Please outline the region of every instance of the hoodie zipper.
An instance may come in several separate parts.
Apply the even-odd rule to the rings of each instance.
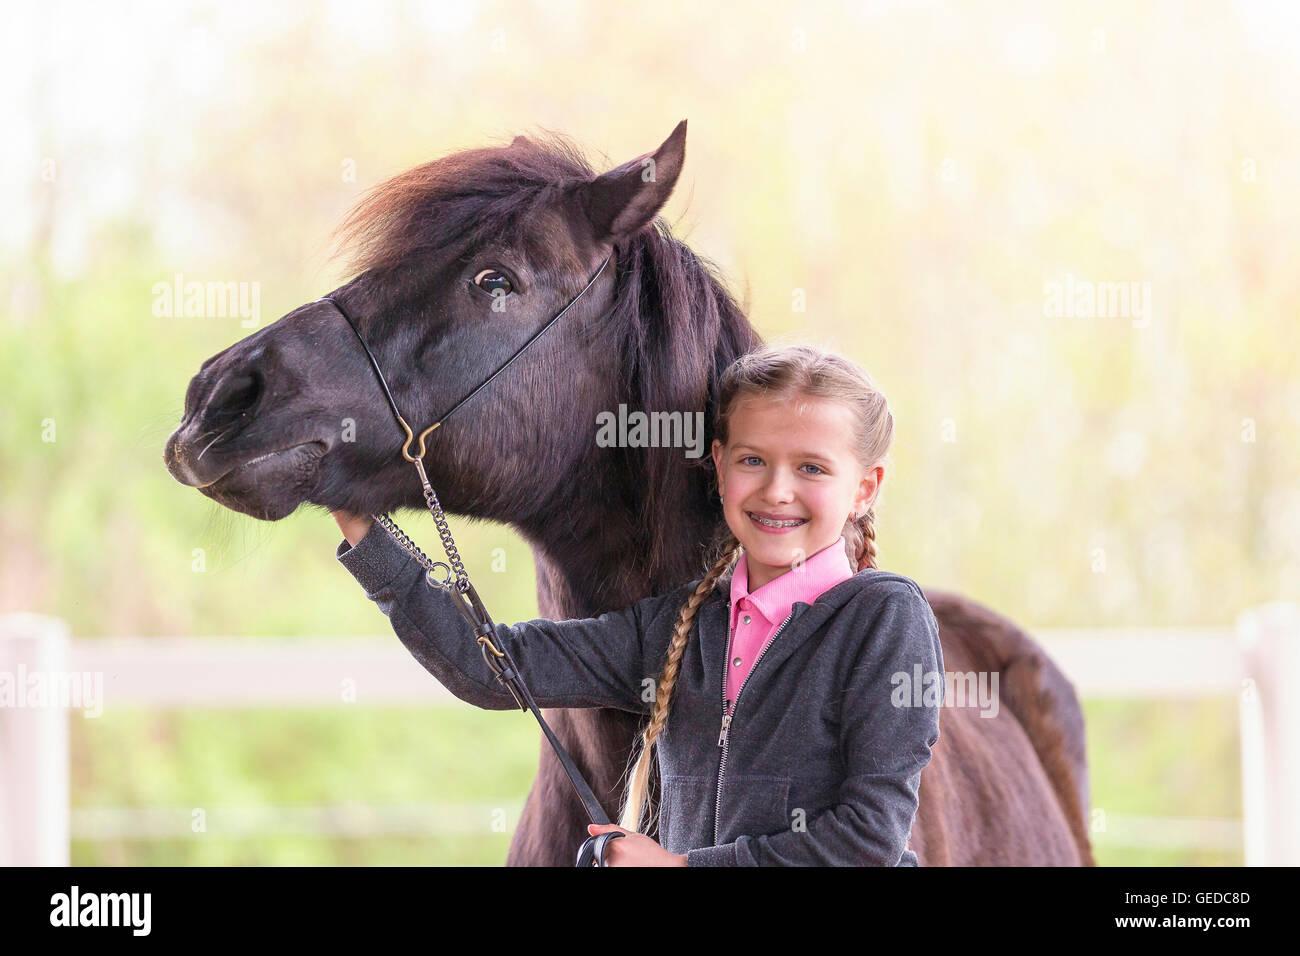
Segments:
[[[718,776],[717,792],[715,806],[714,846],[718,845],[721,794],[729,741],[729,732],[735,710],[744,689],[760,662],[766,650],[777,638],[793,616],[793,610],[764,644],[745,678],[738,689],[736,699],[732,704],[731,711],[727,710],[726,688],[732,638],[734,634],[734,626],[730,626],[731,608],[728,606],[729,631],[722,675],[722,699],[723,717],[718,744],[722,748]]]

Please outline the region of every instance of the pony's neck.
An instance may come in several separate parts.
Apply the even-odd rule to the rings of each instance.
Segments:
[[[626,607],[651,594],[661,594],[703,576],[707,549],[723,516],[712,490],[709,472],[684,458],[680,449],[623,449],[621,454],[594,453],[566,470],[580,491],[551,502],[514,524],[533,546],[537,568],[539,606],[546,617],[590,616]],[[721,370],[761,340],[710,266],[661,224],[637,234],[620,252],[627,260],[618,271],[631,279],[616,291],[611,314],[631,338],[618,353],[630,358],[625,381],[637,383],[623,399],[639,410],[666,410],[696,401],[704,415],[704,452],[711,438],[713,406]],[[692,382],[678,380],[669,372],[693,369],[700,379]]]
[[[554,619],[596,616],[607,611],[628,607],[646,596],[665,593],[702,575],[704,557],[713,529],[721,518],[720,508],[710,507],[703,474],[685,486],[685,494],[675,501],[666,498],[655,503],[659,532],[668,545],[660,562],[647,561],[651,545],[641,530],[640,504],[618,493],[618,477],[612,469],[592,482],[581,504],[572,500],[543,509],[547,517],[514,524],[517,531],[530,543],[535,559],[539,610],[543,616]]]

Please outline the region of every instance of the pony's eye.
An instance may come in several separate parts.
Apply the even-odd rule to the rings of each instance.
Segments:
[[[493,269],[486,269],[475,275],[474,282],[480,289],[493,296],[503,296],[508,295],[514,290],[510,279],[500,271]]]

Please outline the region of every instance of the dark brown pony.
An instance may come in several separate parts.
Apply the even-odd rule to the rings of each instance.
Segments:
[[[536,558],[538,607],[553,620],[595,616],[702,576],[707,545],[721,520],[707,454],[689,460],[680,448],[605,448],[595,442],[597,413],[619,408],[706,413],[708,449],[719,372],[760,339],[709,264],[676,239],[658,216],[683,167],[686,123],[682,122],[659,148],[599,176],[562,137],[516,138],[509,146],[460,152],[411,170],[373,190],[342,226],[354,258],[355,278],[334,292],[356,320],[387,376],[396,401],[417,431],[475,386],[583,288],[608,253],[613,260],[583,299],[504,374],[430,436],[425,466],[447,512],[507,523],[528,540]],[[165,460],[172,476],[233,510],[269,521],[283,518],[303,503],[361,513],[424,508],[417,479],[399,453],[401,436],[357,340],[332,305],[312,301],[206,360],[188,386],[183,420],[166,445]],[[939,742],[923,778],[911,844],[922,864],[1093,864],[1085,823],[1089,800],[1081,709],[1070,684],[1036,644],[1012,623],[957,595],[928,593],[940,627],[946,671],[999,672],[1002,709],[992,719],[971,708],[944,708]],[[571,865],[587,819],[546,745],[506,863]],[[639,720],[619,710],[548,711],[548,718],[614,819]]]

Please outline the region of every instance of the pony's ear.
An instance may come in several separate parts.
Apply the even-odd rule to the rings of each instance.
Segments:
[[[579,190],[582,207],[590,222],[597,240],[617,241],[638,231],[653,219],[671,194],[684,163],[684,149],[687,121],[683,119],[664,142],[652,153],[645,154],[627,162],[582,185]]]
[[[525,136],[521,134],[516,136],[513,140],[511,144],[512,147],[530,144],[531,141]]]

